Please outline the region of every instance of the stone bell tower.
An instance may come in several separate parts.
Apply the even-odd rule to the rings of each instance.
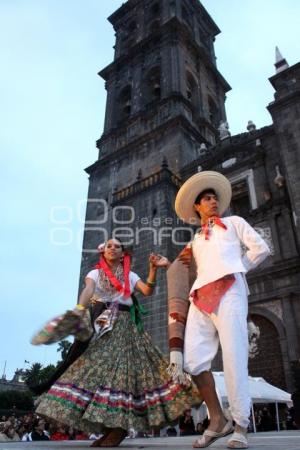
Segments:
[[[106,81],[107,99],[103,134],[97,142],[98,160],[86,170],[90,177],[82,259],[81,278],[89,270],[97,256],[93,252],[97,245],[114,232],[126,243],[132,245],[134,250],[133,268],[144,280],[148,272],[148,255],[153,250],[173,258],[180,244],[180,227],[177,223],[173,208],[175,196],[181,181],[178,176],[181,168],[199,157],[201,144],[214,145],[217,139],[219,122],[226,120],[224,103],[226,92],[231,88],[217,69],[214,48],[215,37],[220,31],[199,0],[129,0],[110,16],[109,20],[114,28],[116,37],[114,60],[98,74]],[[166,285],[165,274],[161,270],[158,275],[158,285],[153,296],[145,300],[149,314],[145,320],[146,328],[163,351],[167,351]]]
[[[300,175],[299,171],[300,151],[300,62],[290,67],[277,48],[276,51],[276,74],[269,79],[275,90],[274,101],[269,104],[268,109],[272,116],[276,132],[279,138],[279,148],[283,166],[284,174],[287,181],[287,187],[292,207],[295,225],[295,229],[297,234],[298,245],[300,248]]]

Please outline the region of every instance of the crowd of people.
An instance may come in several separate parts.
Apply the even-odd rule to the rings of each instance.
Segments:
[[[56,422],[46,421],[33,413],[29,413],[21,417],[17,417],[14,415],[1,417],[0,428],[0,442],[21,441],[42,441],[75,440],[94,440],[99,438],[100,436],[93,433],[88,435],[77,429],[65,426]]]
[[[98,440],[102,435],[93,433],[87,434],[77,429],[65,426],[54,421],[47,421],[33,413],[29,413],[21,417],[17,417],[14,415],[1,417],[0,426],[0,442],[19,441],[42,441],[49,440],[53,441],[70,440]],[[207,417],[196,425],[193,418],[191,409],[187,409],[182,416],[179,416],[178,427],[173,426],[167,427],[161,435],[166,437],[197,435],[202,435],[209,425],[209,418]],[[271,431],[277,429],[276,418],[268,406],[264,406],[259,408],[255,408],[256,431]],[[293,418],[294,408],[287,408],[281,411],[280,418],[280,428],[289,430],[297,428]],[[128,432],[128,438],[145,437],[149,437],[148,434],[139,433],[131,428]],[[153,432],[151,438],[161,434]],[[253,431],[250,422],[249,431]]]
[[[260,432],[272,431],[277,430],[277,423],[276,419],[275,408],[270,407],[266,406],[262,406],[264,407],[254,408],[254,412],[256,428],[256,431]],[[285,430],[292,430],[297,429],[294,416],[294,407],[289,408],[287,407],[284,409],[280,409],[279,414],[279,423],[280,429]],[[253,431],[253,426],[251,423],[250,431]]]
[[[178,436],[176,435],[185,436],[198,434],[202,435],[208,427],[210,422],[207,415],[201,422],[196,423],[193,418],[191,409],[187,409],[179,419],[178,424],[178,433],[175,427],[169,427],[166,431],[166,436]],[[256,432],[264,432],[277,430],[277,424],[275,408],[273,404],[268,405],[254,406],[254,412],[256,428]],[[297,426],[295,422],[294,413],[294,407],[288,407],[279,409],[279,425],[281,430],[296,430]],[[252,416],[248,428],[248,432],[253,432],[254,430],[252,420]]]

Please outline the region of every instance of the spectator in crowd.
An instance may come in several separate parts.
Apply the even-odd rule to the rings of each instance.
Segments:
[[[29,435],[31,430],[30,426],[26,423],[22,421],[21,422],[18,428],[17,427],[17,432],[21,440],[22,441],[26,442],[30,441],[30,439]]]
[[[1,422],[0,427],[0,442],[19,441],[20,441],[20,438],[15,429],[13,425],[10,421],[5,421],[7,422]]]
[[[247,432],[250,433],[254,432],[254,426],[252,416],[252,414],[249,418],[249,423]]]
[[[292,407],[286,409],[286,429],[288,430],[292,430],[297,429],[297,427],[295,421],[295,412],[294,407]]]
[[[203,434],[204,432],[208,427],[210,422],[208,418],[208,416],[207,416],[201,421],[203,422],[199,422],[196,427],[196,433],[199,434]]]
[[[75,431],[73,427],[69,427],[68,431],[69,439],[70,440],[75,440],[76,436],[75,435]]]
[[[50,435],[52,436],[49,438],[53,441],[69,440],[69,433],[68,435],[66,429],[63,425],[59,424],[58,423],[56,431]]]
[[[99,439],[100,435],[93,433],[89,438],[86,434],[79,430],[75,430],[71,427],[68,428],[61,424],[54,422],[49,423],[42,419],[37,414],[30,413],[18,418],[12,415],[8,416],[1,416],[7,420],[0,422],[0,442],[19,441],[28,442],[46,440],[87,440],[89,439],[94,440]]]
[[[137,433],[133,427],[131,427],[130,429],[129,427],[128,434],[128,438],[131,438],[132,439],[136,437]]]
[[[89,438],[87,434],[79,430],[75,430],[75,440],[88,440]]]
[[[170,437],[175,437],[177,436],[177,432],[175,427],[168,427],[166,431],[167,436]]]
[[[89,440],[95,440],[100,439],[102,435],[98,433],[93,433],[89,435]]]
[[[45,422],[43,419],[39,419],[39,418],[35,420],[33,424],[33,429],[31,433],[30,434],[30,439],[33,441],[46,441],[51,439],[45,429]]]
[[[264,407],[262,411],[260,426],[260,431],[270,431],[275,429],[276,427],[275,421],[274,420],[268,408],[266,407]]]
[[[179,421],[180,436],[194,435],[195,433],[195,427],[193,419],[191,412],[191,409],[186,409],[183,416],[180,416]]]

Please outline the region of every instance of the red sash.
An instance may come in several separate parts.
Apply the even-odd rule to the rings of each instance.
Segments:
[[[218,307],[222,298],[235,281],[235,276],[232,274],[224,276],[223,278],[214,281],[203,286],[192,293],[193,297],[193,301],[196,307],[200,310],[210,314]]]

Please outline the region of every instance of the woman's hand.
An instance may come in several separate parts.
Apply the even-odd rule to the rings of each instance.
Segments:
[[[151,253],[149,257],[150,266],[155,267],[169,267],[170,264],[169,259],[159,254],[157,254]]]
[[[95,282],[93,279],[86,277],[85,280],[85,286],[80,295],[78,303],[80,305],[76,305],[76,306],[73,311],[80,316],[82,316],[83,315],[85,310],[88,306],[93,295],[95,290]]]
[[[85,308],[83,309],[78,309],[77,304],[76,306],[73,310],[74,313],[80,317],[82,317],[85,313],[86,309]]]

